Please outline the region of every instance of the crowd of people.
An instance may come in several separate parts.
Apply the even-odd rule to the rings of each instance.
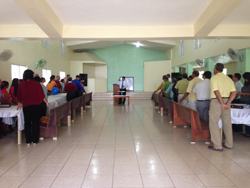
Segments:
[[[42,116],[46,116],[47,108],[51,108],[48,102],[48,95],[57,94],[59,92],[66,93],[66,100],[69,101],[80,96],[86,92],[82,83],[81,82],[81,77],[78,75],[76,75],[76,79],[72,80],[72,76],[71,78],[70,75],[60,80],[60,76],[52,75],[47,85],[45,87],[46,80],[44,77],[40,77],[31,70],[25,70],[23,75],[23,79],[14,78],[10,87],[9,86],[9,82],[0,80],[0,84],[1,88],[0,93],[0,104],[9,105],[16,105],[18,110],[22,108],[24,114],[25,130],[26,142],[29,146],[32,143],[37,144],[39,140],[39,121]],[[0,138],[17,129],[17,117],[5,117],[0,119]],[[53,93],[54,88],[58,90],[57,93]]]
[[[185,73],[177,78],[172,78],[172,84],[169,80],[169,77],[166,75],[163,76],[163,81],[160,85],[155,92],[160,91],[159,94],[183,105],[198,111],[200,119],[202,119],[209,122],[210,129],[211,139],[214,145],[209,147],[209,149],[220,151],[222,150],[222,147],[231,148],[233,147],[232,129],[231,120],[230,107],[231,103],[246,104],[250,104],[250,72],[246,72],[243,74],[244,86],[241,82],[241,74],[236,73],[230,77],[222,73],[224,65],[220,63],[216,63],[214,70],[214,75],[212,78],[212,73],[206,70],[202,76],[203,80],[199,78],[199,71],[193,71],[191,78]],[[225,142],[222,146],[221,142],[220,133],[218,125],[218,122],[220,118],[222,119],[225,137]],[[245,126],[245,133],[242,134],[247,137],[250,137],[250,130],[249,126]]]

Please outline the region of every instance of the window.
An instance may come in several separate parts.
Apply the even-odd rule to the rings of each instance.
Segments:
[[[179,56],[183,56],[184,54],[184,40],[180,40],[179,43]]]
[[[50,80],[51,74],[51,70],[43,69],[42,70],[42,77],[44,77],[46,81],[45,84],[46,86],[47,84]]]
[[[203,77],[204,71],[199,71],[199,78],[202,79],[203,79]]]
[[[201,48],[202,44],[201,39],[197,39],[195,40],[194,41],[194,49],[196,49]]]
[[[61,56],[65,56],[65,48],[64,41],[59,41],[59,46],[60,44],[59,48],[60,46],[60,54]]]
[[[227,68],[224,68],[223,71],[224,74],[227,75]]]
[[[23,75],[24,71],[28,68],[26,66],[12,65],[11,66],[11,73],[12,81],[14,78],[23,79]]]
[[[61,71],[59,73],[60,79],[64,79],[62,78],[66,77],[66,73]]]
[[[48,40],[42,40],[41,43],[41,45],[43,48],[50,49],[50,41]]]

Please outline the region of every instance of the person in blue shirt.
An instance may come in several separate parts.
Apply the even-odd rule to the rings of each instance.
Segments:
[[[176,80],[174,77],[172,80],[172,83],[165,92],[165,94],[171,93],[170,94],[170,99],[173,100],[174,100],[174,98],[173,87],[176,81]]]
[[[80,96],[81,96],[81,91],[83,91],[86,95],[87,93],[83,87],[80,81],[81,77],[78,75],[76,75],[76,79],[71,82],[74,83],[76,85],[77,89],[76,93],[75,91],[75,96],[76,98]]]

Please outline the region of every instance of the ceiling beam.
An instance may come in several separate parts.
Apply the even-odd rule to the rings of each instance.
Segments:
[[[178,26],[68,26],[64,26],[63,38],[67,40],[73,40],[71,39],[78,40],[139,40],[137,39],[144,40],[159,40],[173,38],[171,39],[178,38],[184,39],[187,38],[192,38],[194,31],[192,25]]]
[[[217,25],[227,17],[231,12],[242,0],[212,0],[211,2],[206,9],[199,18],[194,25],[194,36],[199,37],[206,37],[209,33],[213,31]]]
[[[219,25],[210,33],[209,33],[208,37],[219,38],[224,38],[222,37],[231,38],[243,38],[250,37],[250,25],[246,25],[242,24],[243,25]]]
[[[50,38],[58,39],[62,37],[63,29],[63,25],[59,18],[58,17],[49,5],[46,0],[15,0],[19,5],[28,15],[48,36]]]

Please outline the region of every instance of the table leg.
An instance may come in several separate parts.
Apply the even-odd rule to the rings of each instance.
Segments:
[[[115,97],[113,97],[113,104],[115,107]]]
[[[128,107],[130,103],[130,100],[129,102],[130,97],[128,97]]]
[[[19,125],[20,127],[19,123],[20,124],[19,116],[18,118],[18,125],[17,123],[18,127],[18,144],[21,144],[22,142],[22,134],[21,133],[23,132],[19,131]]]
[[[71,126],[71,116],[68,116],[68,126]]]
[[[84,111],[83,107],[81,107],[81,115],[83,115]]]

